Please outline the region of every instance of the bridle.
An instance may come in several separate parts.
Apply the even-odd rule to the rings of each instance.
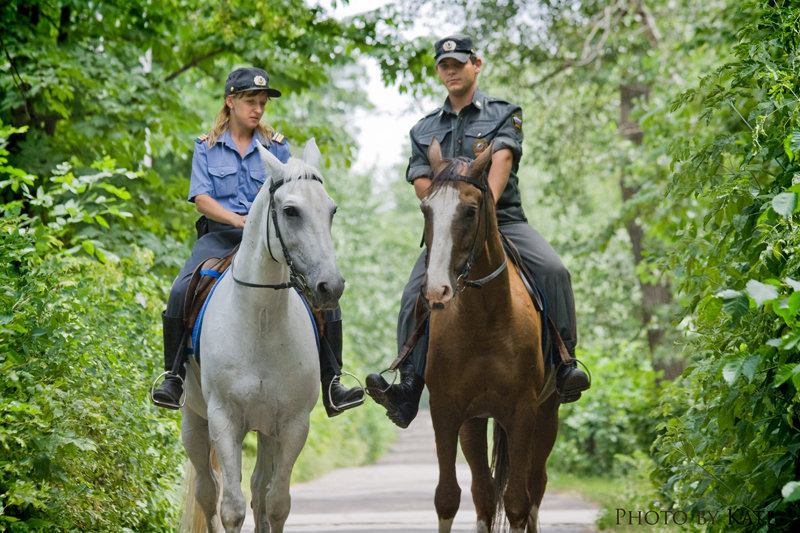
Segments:
[[[467,279],[476,258],[477,254],[478,235],[481,223],[480,217],[476,228],[470,253],[466,262],[458,274],[456,282],[457,291],[461,293],[466,287],[481,288],[485,285],[499,276],[507,268],[507,256],[504,256],[504,261],[500,266],[487,276],[474,280]],[[489,234],[489,226],[488,222],[489,210],[489,205],[486,198],[487,190],[487,186],[485,182],[477,180],[469,176],[460,174],[455,174],[446,178],[446,181],[457,181],[464,182],[477,188],[482,192],[482,208],[479,215],[484,218],[484,225],[486,234],[485,239],[487,241]],[[461,284],[460,288],[457,287]]]
[[[269,203],[269,215],[267,218],[266,231],[268,252],[273,261],[280,262],[275,258],[271,249],[269,236],[270,226],[270,219],[275,227],[275,233],[280,243],[283,255],[285,259],[290,272],[289,281],[278,284],[261,284],[244,281],[239,279],[235,276],[234,263],[231,264],[231,272],[234,282],[240,285],[253,288],[266,288],[278,290],[294,288],[303,293],[308,291],[307,281],[304,275],[296,270],[288,249],[282,236],[278,222],[277,211],[275,208],[274,197],[275,192],[288,181],[284,178],[270,182],[269,192],[270,196]],[[322,179],[318,176],[311,174],[295,179],[312,179],[322,184]]]

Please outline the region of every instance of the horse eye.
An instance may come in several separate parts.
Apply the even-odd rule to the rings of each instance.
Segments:
[[[290,217],[295,217],[299,216],[299,212],[297,208],[293,206],[285,206],[283,210],[285,216]]]
[[[469,206],[465,208],[464,214],[465,218],[471,219],[476,217],[477,211],[477,207],[475,206]]]

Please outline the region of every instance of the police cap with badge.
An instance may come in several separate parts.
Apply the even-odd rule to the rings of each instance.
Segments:
[[[476,55],[472,39],[468,36],[461,34],[454,34],[439,40],[434,44],[435,52],[435,58],[437,66],[443,59],[452,57],[462,63],[466,63],[469,59],[471,55]]]
[[[225,87],[225,92],[226,96],[246,91],[261,90],[266,91],[267,95],[272,98],[276,98],[281,96],[281,92],[276,89],[269,87],[269,76],[267,72],[261,69],[254,67],[245,67],[236,69],[228,76]]]

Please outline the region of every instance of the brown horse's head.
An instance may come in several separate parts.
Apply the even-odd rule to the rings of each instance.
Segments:
[[[425,220],[424,241],[428,250],[426,276],[423,286],[423,292],[433,308],[443,308],[454,296],[459,279],[465,278],[487,235],[487,226],[495,217],[493,197],[487,183],[486,169],[491,160],[492,144],[473,161],[466,158],[443,159],[439,142],[435,137],[428,150],[428,158],[434,173],[432,184],[421,204]]]

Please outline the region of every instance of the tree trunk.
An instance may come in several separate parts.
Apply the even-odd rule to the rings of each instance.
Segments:
[[[675,362],[663,361],[656,357],[657,349],[664,341],[665,329],[659,324],[652,321],[658,308],[672,301],[669,281],[663,279],[655,283],[639,280],[642,296],[642,321],[647,333],[648,345],[653,368],[664,372],[664,379],[671,380],[679,376],[685,366],[685,362],[681,360]],[[620,84],[620,134],[638,147],[642,144],[644,134],[637,121],[631,120],[631,113],[638,98],[649,98],[649,85],[633,84]],[[631,243],[634,260],[634,264],[638,266],[644,258],[643,254],[645,233],[638,221],[638,212],[626,221],[626,228]],[[620,184],[623,203],[633,199],[639,187],[628,184],[624,167],[620,173]]]

